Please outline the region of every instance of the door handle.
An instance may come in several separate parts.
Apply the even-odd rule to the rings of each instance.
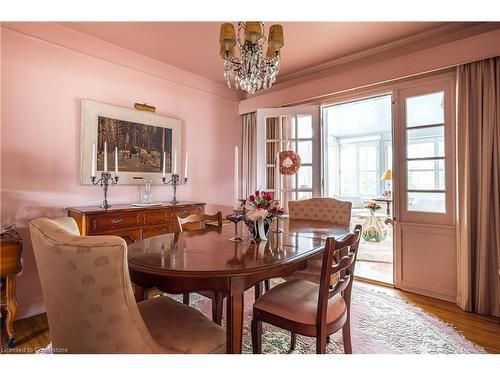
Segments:
[[[118,224],[122,222],[123,220],[123,218],[116,218],[111,220],[112,224]]]

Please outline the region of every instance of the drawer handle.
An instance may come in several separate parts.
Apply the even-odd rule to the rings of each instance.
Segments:
[[[121,218],[116,218],[111,220],[112,224],[118,224],[122,222],[124,220]]]

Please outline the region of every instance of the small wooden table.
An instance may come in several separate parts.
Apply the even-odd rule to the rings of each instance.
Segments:
[[[227,353],[241,353],[242,345],[244,291],[267,279],[286,276],[305,267],[307,260],[323,250],[326,236],[342,237],[350,232],[350,228],[335,226],[327,222],[307,220],[286,220],[283,226],[284,233],[270,233],[270,240],[256,243],[247,239],[237,244],[228,240],[234,235],[234,225],[225,225],[221,228],[171,234],[148,238],[129,245],[128,252],[128,262],[132,282],[145,288],[156,287],[164,291],[176,294],[208,290],[221,292],[227,296]],[[240,232],[248,239],[248,232],[240,221]]]
[[[7,348],[13,348],[15,337],[13,323],[18,310],[18,303],[15,296],[16,282],[16,275],[20,273],[22,269],[21,259],[22,245],[22,240],[19,234],[15,231],[10,231],[0,236],[0,272],[1,288],[5,288],[5,293],[1,292],[2,298],[2,304],[6,304],[7,314],[5,321],[6,323],[6,329],[8,338],[6,344]],[[3,326],[4,318],[2,314],[2,328]]]

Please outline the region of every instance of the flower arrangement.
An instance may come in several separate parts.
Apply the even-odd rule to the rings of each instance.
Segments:
[[[260,218],[267,221],[269,224],[273,217],[281,218],[282,215],[284,215],[285,211],[280,205],[279,201],[273,199],[272,193],[263,191],[256,190],[254,195],[250,195],[242,205],[244,206],[245,218],[248,220],[255,221]]]
[[[249,196],[242,205],[245,218],[245,222],[254,237],[260,236],[261,239],[265,239],[266,236],[273,219],[284,220],[283,215],[285,214],[285,210],[280,205],[279,201],[273,199],[273,195],[269,192],[261,191],[256,191],[254,195]],[[259,221],[261,224],[261,229],[259,230]],[[259,231],[264,233],[258,233]]]
[[[364,207],[368,209],[373,213],[374,213],[382,207],[375,202],[370,202]]]

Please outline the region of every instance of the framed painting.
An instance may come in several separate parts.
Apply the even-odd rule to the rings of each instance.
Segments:
[[[182,124],[181,120],[148,112],[106,104],[84,99],[81,103],[81,138],[80,145],[81,149],[80,176],[82,185],[91,185],[91,175],[92,151],[96,147],[97,159],[97,177],[104,169],[104,145],[106,141],[108,169],[114,176],[115,164],[115,146],[118,154],[119,185],[139,185],[150,179],[154,185],[162,184],[163,163],[165,163],[166,178],[170,180],[173,169],[180,171]],[[178,164],[174,167],[172,163],[173,159]],[[174,153],[179,156],[174,158]]]

